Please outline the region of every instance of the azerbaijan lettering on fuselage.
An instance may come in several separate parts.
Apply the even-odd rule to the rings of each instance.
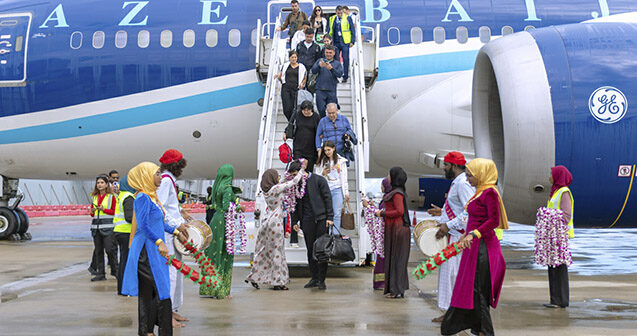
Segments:
[[[143,12],[151,5],[149,1],[124,1],[121,8],[125,13],[117,25],[122,26],[147,26],[150,19],[148,15]],[[222,11],[228,7],[228,0],[201,0],[201,16],[197,24],[204,25],[226,24],[228,20],[228,15]],[[391,17],[388,0],[364,0],[364,8],[363,12],[365,16],[364,23],[378,23],[388,21]],[[470,22],[474,20],[459,0],[451,0],[445,13],[441,13],[440,22]],[[72,26],[71,21],[67,20],[62,3],[58,4],[50,13],[39,28],[67,28]],[[538,17],[535,0],[524,0],[524,7],[528,16],[523,21],[542,21],[542,18]],[[609,16],[610,12],[607,0],[597,0],[599,5],[599,12],[595,10],[590,13],[593,18]]]

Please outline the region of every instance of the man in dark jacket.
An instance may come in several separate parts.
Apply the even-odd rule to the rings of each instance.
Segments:
[[[320,263],[313,258],[313,246],[317,238],[327,233],[328,227],[333,225],[333,211],[331,193],[327,182],[322,176],[310,173],[307,178],[306,191],[304,197],[300,199],[293,214],[292,223],[295,223],[293,227],[295,231],[303,230],[307,251],[308,263],[312,279],[303,287],[308,288],[316,287],[322,290],[326,289],[325,281],[327,270],[327,263]],[[288,170],[292,172],[300,170],[301,166],[300,162],[296,161],[290,165]],[[300,228],[297,223],[301,222]]]
[[[325,54],[326,58],[319,59],[311,68],[311,73],[318,74],[316,82],[316,102],[320,118],[326,117],[325,111],[327,103],[338,103],[337,96],[337,90],[338,78],[343,77],[343,67],[341,63],[334,59],[335,51],[334,46],[329,45],[325,47]]]
[[[312,172],[317,158],[317,151],[315,148],[315,139],[320,118],[317,113],[314,113],[312,102],[306,100],[301,103],[300,111],[293,114],[289,122],[284,134],[283,140],[293,139],[293,160],[304,159],[308,160],[307,171]]]
[[[298,62],[304,65],[308,73],[312,67],[321,56],[321,49],[319,45],[314,42],[314,31],[311,27],[305,30],[305,40],[297,45],[296,49],[298,56]]]

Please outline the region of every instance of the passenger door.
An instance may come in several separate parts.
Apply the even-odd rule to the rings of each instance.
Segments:
[[[14,14],[0,14],[0,86],[21,86],[25,84],[27,73],[27,50],[30,25],[32,17],[32,13],[18,13]]]

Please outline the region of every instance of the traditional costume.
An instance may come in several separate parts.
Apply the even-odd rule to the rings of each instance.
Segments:
[[[382,211],[385,218],[385,237],[384,241],[385,265],[385,275],[384,294],[390,294],[394,297],[404,297],[404,293],[409,287],[408,271],[407,270],[409,258],[411,237],[410,234],[410,222],[408,212],[405,190],[405,185],[407,176],[403,169],[399,167],[395,167],[390,170],[390,182],[393,190],[383,197],[385,210]]]
[[[167,224],[164,219],[164,211],[161,204],[157,198],[154,177],[159,167],[149,162],[143,162],[130,170],[127,176],[129,185],[137,191],[136,198],[134,202],[134,215],[131,230],[132,238],[123,281],[122,294],[134,296],[139,295],[138,306],[139,321],[138,334],[144,336],[152,332],[156,323],[159,327],[159,336],[172,335],[172,317],[170,293],[169,267],[166,263],[166,259],[160,255],[157,247],[164,240],[164,232],[169,232],[174,234],[176,230]]]
[[[157,197],[164,208],[166,213],[165,220],[168,225],[175,229],[185,222],[181,214],[175,176],[170,171],[164,170],[162,173],[162,178],[161,183],[157,190]],[[170,276],[172,311],[176,313],[183,303],[183,275],[173,267],[169,267]],[[168,164],[175,163],[183,158],[183,154],[174,149],[168,149],[159,160],[163,164]],[[174,240],[170,233],[165,233],[165,241],[169,255],[175,255],[176,259],[182,261],[182,256],[174,247]]]
[[[475,189],[469,183],[466,178],[466,174],[463,172],[454,178],[449,189],[439,222],[446,224],[449,230],[449,244],[457,242],[465,232],[466,225],[463,221],[464,206],[467,202],[475,193]],[[460,263],[460,258],[452,258],[440,266],[438,281],[438,307],[443,310],[448,310]],[[455,164],[459,166],[465,166],[466,161],[462,153],[456,152],[450,152],[444,157],[444,162]]]
[[[303,173],[298,173],[292,180],[277,184],[279,177],[278,172],[272,168],[263,173],[261,187],[265,194],[265,199],[267,206],[260,226],[258,230],[256,242],[254,259],[252,269],[246,280],[253,283],[277,286],[286,286],[289,282],[289,273],[285,255],[284,242],[284,234],[283,219],[285,216],[283,209],[283,201],[286,191],[291,188],[296,187],[303,176]]]
[[[210,258],[217,270],[220,283],[217,287],[213,288],[201,284],[200,291],[200,296],[211,297],[222,299],[230,295],[234,255],[227,253],[225,240],[226,224],[225,216],[229,208],[231,202],[238,203],[232,184],[234,173],[234,167],[226,163],[218,169],[216,177],[214,181],[212,196],[216,211],[210,223],[209,223],[212,233],[212,242],[205,251],[206,255]]]
[[[485,159],[474,159],[467,165],[467,169],[478,181],[476,194],[467,202],[466,209],[468,213],[467,234],[472,234],[474,237],[469,248],[463,250],[460,267],[452,297],[450,307],[445,314],[441,327],[441,334],[446,335],[452,335],[469,328],[473,334],[482,333],[486,336],[494,334],[490,313],[490,307],[496,308],[504,278],[506,265],[495,230],[496,228],[507,229],[508,223],[505,209],[496,186],[497,178],[497,169],[493,161]]]

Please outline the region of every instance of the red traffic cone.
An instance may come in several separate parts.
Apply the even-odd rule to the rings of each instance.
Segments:
[[[414,211],[412,223],[412,227],[415,227],[417,223],[416,213],[415,209]]]

